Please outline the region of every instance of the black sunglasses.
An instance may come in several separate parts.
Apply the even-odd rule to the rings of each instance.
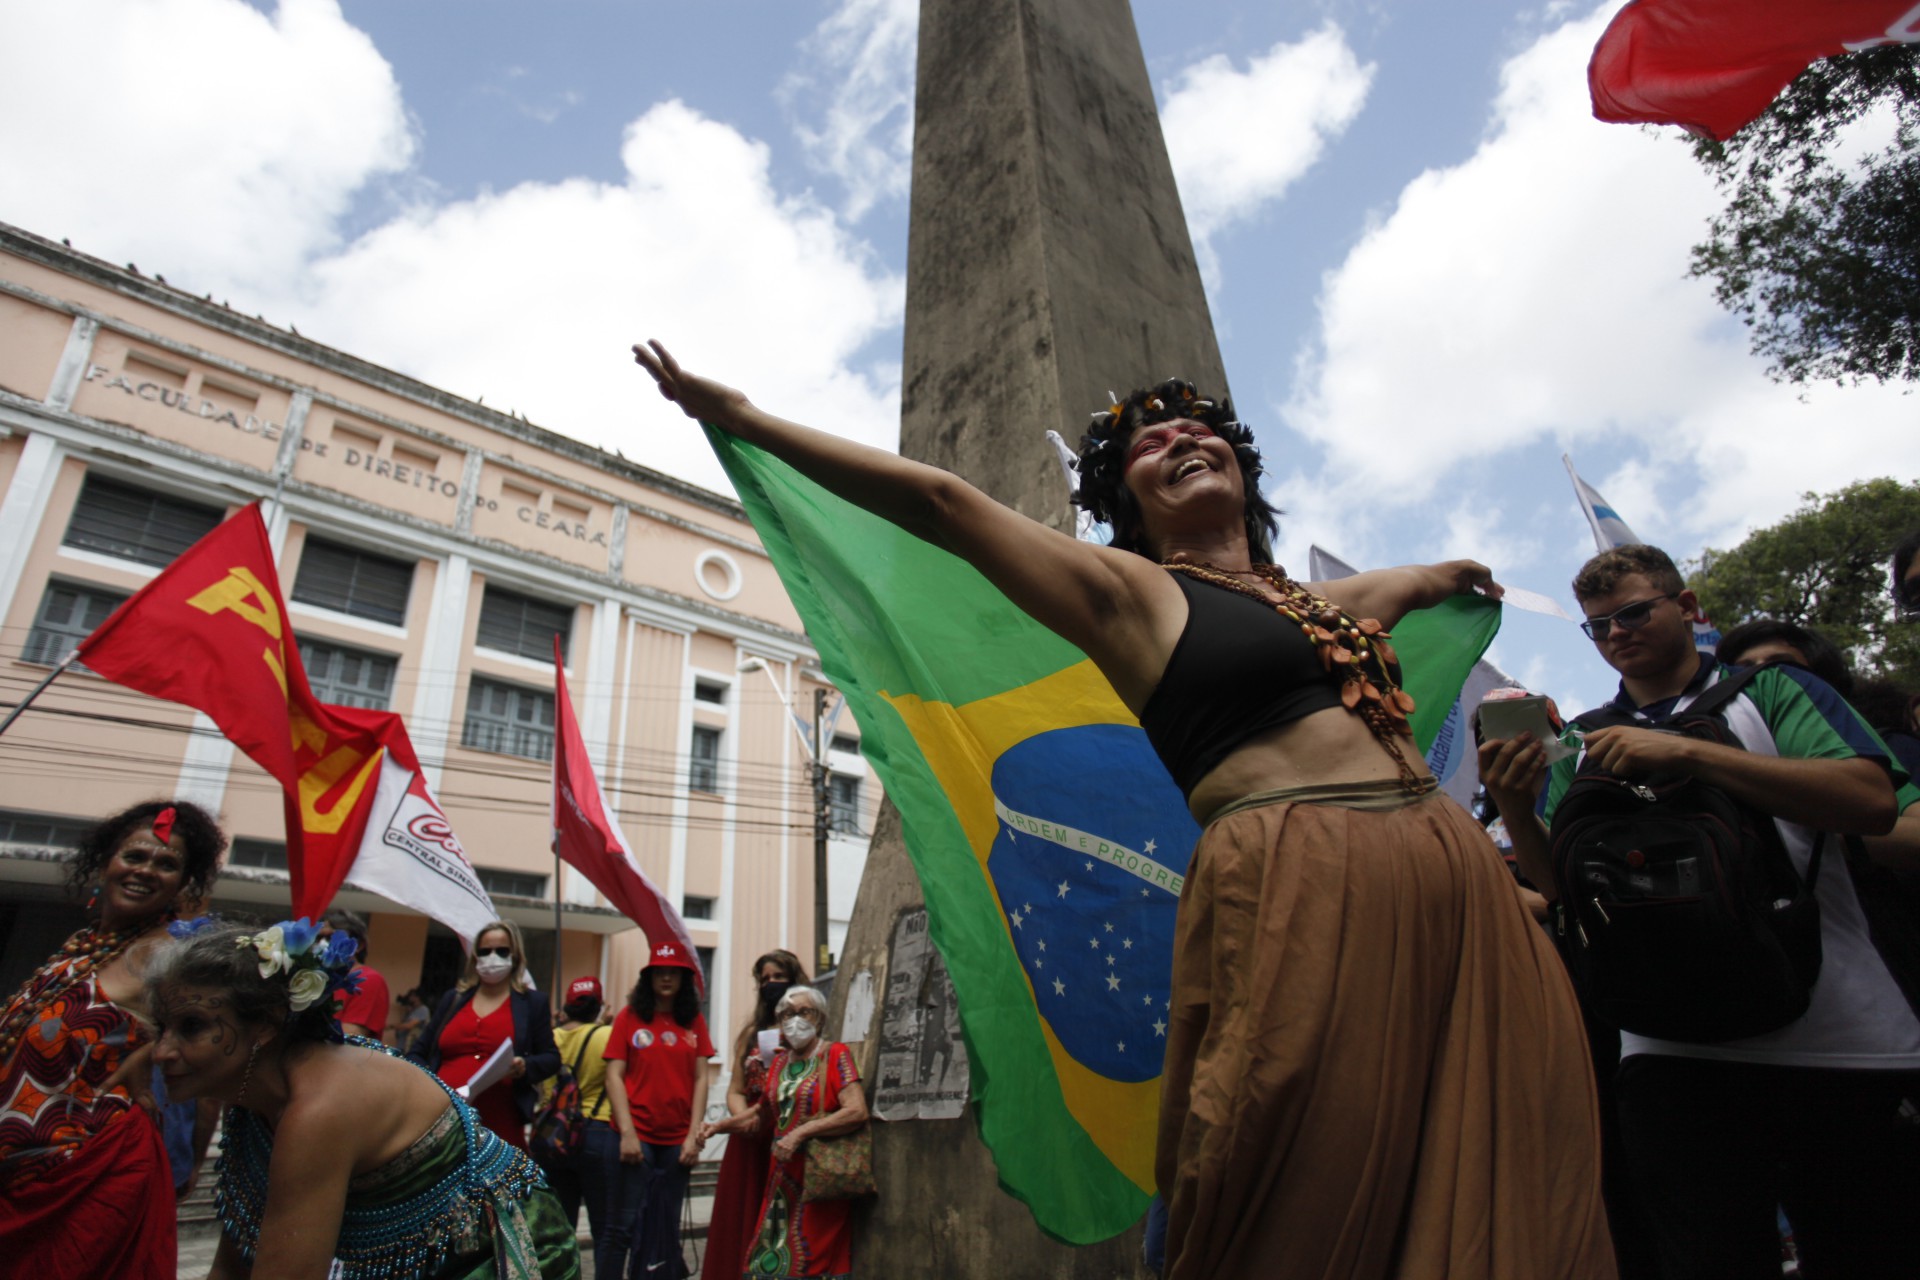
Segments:
[[[483,957],[512,958],[513,952],[511,946],[502,946],[498,947],[484,947],[476,949],[476,957]]]
[[[1654,608],[1658,603],[1677,598],[1678,593],[1668,593],[1626,606],[1609,615],[1586,619],[1579,624],[1582,631],[1590,640],[1598,641],[1607,635],[1615,622],[1628,632],[1638,630],[1649,621]]]

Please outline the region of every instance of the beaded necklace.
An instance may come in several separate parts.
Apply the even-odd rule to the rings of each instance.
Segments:
[[[1202,562],[1163,562],[1162,567],[1261,602],[1300,628],[1329,674],[1339,676],[1342,706],[1360,716],[1397,765],[1401,787],[1415,796],[1433,788],[1431,783],[1417,777],[1398,739],[1413,734],[1408,718],[1415,708],[1414,698],[1398,685],[1396,652],[1388,641],[1391,634],[1375,619],[1350,617],[1327,599],[1311,592],[1274,564],[1256,564],[1243,574],[1260,578],[1280,593],[1279,601],[1235,572]]]
[[[10,1060],[30,1024],[36,1019],[42,1008],[73,986],[114,961],[153,926],[149,924],[134,929],[106,930],[94,924],[74,934],[18,991],[0,1015],[0,1063]]]

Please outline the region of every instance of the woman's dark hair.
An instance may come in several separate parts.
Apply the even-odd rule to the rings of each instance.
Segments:
[[[1904,579],[1917,555],[1920,555],[1920,530],[1916,530],[1905,537],[1894,548],[1892,559],[1892,587],[1895,593],[1899,593]]]
[[[673,1000],[671,1015],[681,1027],[690,1027],[701,1012],[699,997],[689,970],[674,968],[681,974],[682,980]],[[648,965],[641,970],[637,981],[628,998],[628,1009],[643,1021],[652,1021],[657,1011],[657,998],[651,986],[651,976],[659,966]]]
[[[1858,682],[1848,701],[1872,729],[1883,736],[1896,733],[1914,734],[1913,724],[1915,691],[1884,677],[1871,677]]]
[[[1096,413],[1080,445],[1077,467],[1081,480],[1074,502],[1111,527],[1113,547],[1147,556],[1146,536],[1138,503],[1125,483],[1128,443],[1137,428],[1183,418],[1201,423],[1231,445],[1242,475],[1245,500],[1243,519],[1253,561],[1270,563],[1279,512],[1261,493],[1259,481],[1264,469],[1249,428],[1235,418],[1230,400],[1213,401],[1200,396],[1191,383],[1170,378],[1154,387],[1136,390],[1105,412]]]
[[[169,807],[175,810],[173,830],[181,836],[184,847],[180,901],[197,902],[204,899],[218,873],[221,856],[228,842],[212,815],[199,806],[182,800],[156,800],[136,804],[99,822],[76,842],[74,855],[69,864],[67,879],[68,890],[83,902],[121,844],[132,832],[151,827],[154,818]]]
[[[1779,643],[1792,647],[1805,658],[1803,667],[1830,685],[1844,698],[1851,698],[1855,682],[1843,653],[1830,641],[1815,630],[1784,621],[1763,618],[1746,622],[1732,628],[1724,634],[1715,651],[1716,658],[1730,665],[1745,665],[1740,660],[1747,651],[1762,644]]]
[[[180,986],[200,986],[222,992],[237,1020],[280,1028],[286,1041],[325,1041],[335,1038],[334,1003],[324,997],[297,1014],[292,1011],[288,972],[283,971],[265,979],[260,974],[260,958],[253,946],[239,946],[239,938],[258,932],[263,927],[221,920],[184,939],[176,939],[159,948],[143,982],[156,1022],[167,1022],[168,990]]]
[[[565,1003],[562,1008],[567,1019],[579,1023],[592,1023],[598,1020],[604,1002],[598,997],[586,996]]]
[[[773,1028],[777,1023],[774,1007],[763,1000],[755,998],[749,1015],[735,1041],[734,1063],[744,1062],[757,1032]],[[796,986],[808,984],[810,980],[803,964],[795,953],[782,949],[776,949],[762,955],[755,960],[750,971],[757,987],[762,970],[770,963],[779,965],[787,982]]]

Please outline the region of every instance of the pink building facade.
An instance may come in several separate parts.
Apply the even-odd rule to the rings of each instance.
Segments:
[[[565,636],[567,676],[590,752],[640,863],[684,912],[711,971],[711,1022],[725,1036],[749,1008],[752,958],[780,946],[815,964],[813,810],[809,753],[781,699],[807,715],[824,677],[776,574],[738,503],[0,223],[0,709],[9,709],[93,626],[208,528],[250,501],[262,500],[302,656],[322,700],[399,710],[457,832],[502,913],[525,929],[538,983],[562,976],[599,975],[613,1000],[628,990],[645,955],[645,939],[571,868],[555,869],[548,818],[553,710],[552,633]],[[79,921],[60,891],[60,853],[78,827],[140,799],[182,795],[217,811],[234,843],[215,905],[270,917],[288,909],[280,788],[196,713],[70,669],[0,741],[0,982],[10,991]],[[840,717],[830,746],[829,947],[840,949],[880,791],[857,751],[858,726]],[[349,886],[336,901],[369,917],[371,960],[395,990],[445,987],[459,970],[459,941],[426,917]]]

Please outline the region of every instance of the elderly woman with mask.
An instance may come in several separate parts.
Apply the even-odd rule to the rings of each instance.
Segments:
[[[825,1041],[822,1034],[827,1016],[825,999],[815,987],[797,986],[785,992],[776,1009],[782,1045],[769,1068],[763,1111],[773,1134],[772,1160],[756,1234],[749,1248],[746,1275],[757,1277],[833,1277],[851,1274],[850,1199],[805,1199],[810,1142],[853,1132],[868,1122],[869,1114],[857,1066],[846,1044]],[[716,1132],[746,1131],[761,1113],[749,1112],[732,1116],[713,1127]]]

